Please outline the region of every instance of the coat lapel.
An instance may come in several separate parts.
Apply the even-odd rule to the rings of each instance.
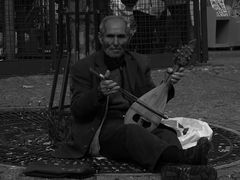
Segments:
[[[96,55],[94,61],[95,61],[94,65],[94,69],[99,73],[103,74],[104,75],[107,69],[106,65],[104,63],[104,52],[102,51],[97,52],[100,54]]]
[[[137,66],[138,67],[136,62],[133,60],[132,55],[133,54],[128,53],[127,52],[125,56],[126,68],[126,76],[128,76],[124,78],[129,80],[130,91],[133,92],[135,88],[135,83],[136,77],[135,77],[137,73],[136,74],[137,70]]]

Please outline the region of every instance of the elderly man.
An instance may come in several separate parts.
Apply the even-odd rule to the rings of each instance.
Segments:
[[[100,31],[99,38],[103,49],[81,60],[74,65],[71,70],[71,76],[72,80],[71,87],[72,96],[71,105],[71,110],[74,117],[74,124],[72,130],[72,141],[63,149],[65,152],[65,157],[80,158],[89,154],[96,155],[100,154],[116,160],[121,160],[132,161],[151,171],[160,171],[164,163],[180,163],[196,165],[207,165],[207,155],[210,148],[210,142],[205,138],[200,139],[196,147],[185,150],[183,150],[174,130],[166,126],[161,125],[151,132],[136,124],[124,124],[124,116],[127,111],[133,102],[128,99],[119,91],[120,87],[138,97],[143,95],[154,87],[150,74],[150,70],[147,59],[141,55],[127,51],[126,48],[128,43],[130,30],[125,19],[120,16],[107,16],[102,21],[100,25]],[[171,75],[171,84],[177,83],[183,75],[183,68],[178,72],[172,73],[171,69],[167,70]],[[203,173],[209,173],[209,167],[202,166],[201,170],[188,172],[192,172],[191,177]],[[174,89],[172,84],[168,93],[168,101],[174,96]],[[103,78],[99,78],[90,72],[90,68],[105,76]]]

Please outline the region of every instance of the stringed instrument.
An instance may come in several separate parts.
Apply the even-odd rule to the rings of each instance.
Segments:
[[[125,124],[137,124],[141,126],[151,132],[152,131],[158,127],[162,120],[162,118],[166,119],[168,118],[167,116],[163,114],[165,107],[167,103],[169,89],[171,84],[171,75],[169,74],[161,84],[148,92],[136,100],[130,107],[125,116],[124,121]],[[173,73],[179,71],[180,67],[184,67],[188,64],[194,49],[196,40],[191,40],[188,44],[183,46],[179,49],[177,49],[177,51],[174,55],[174,62]]]

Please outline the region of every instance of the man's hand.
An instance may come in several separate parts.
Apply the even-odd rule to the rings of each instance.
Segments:
[[[174,72],[173,74],[173,69],[172,68],[168,68],[167,71],[168,75],[169,73],[170,75],[171,80],[170,80],[172,84],[176,84],[184,75],[184,70],[186,70],[182,67],[181,67],[178,72]]]
[[[105,80],[102,80],[100,83],[100,84],[99,88],[102,93],[107,96],[108,95],[115,93],[120,89],[120,87],[117,83],[112,80],[110,80],[108,79],[110,75],[110,71],[108,70],[107,70],[104,76],[105,78]]]

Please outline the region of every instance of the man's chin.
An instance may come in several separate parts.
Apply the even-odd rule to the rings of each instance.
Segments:
[[[112,58],[118,58],[122,56],[124,54],[122,53],[107,53],[108,56]]]

